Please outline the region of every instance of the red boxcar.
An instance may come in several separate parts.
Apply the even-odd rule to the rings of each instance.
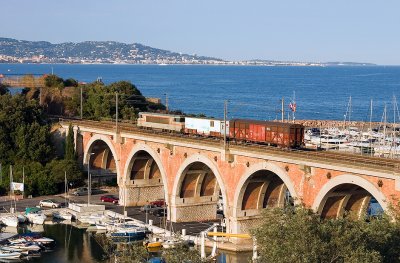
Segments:
[[[280,122],[262,121],[252,120],[236,119],[230,120],[230,125],[229,134],[230,140],[239,140],[246,141],[257,142],[280,146],[280,147],[297,148],[303,145],[304,139],[304,126],[299,124],[284,123]]]

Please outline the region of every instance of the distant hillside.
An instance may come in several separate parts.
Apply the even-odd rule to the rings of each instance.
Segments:
[[[55,44],[43,41],[31,41],[19,40],[8,38],[0,38],[0,63],[78,63],[83,64],[100,63],[123,64],[199,64],[226,65],[244,65],[267,66],[369,66],[374,64],[367,63],[345,62],[309,62],[287,61],[263,60],[258,59],[239,61],[228,61],[218,58],[185,54],[154,48],[137,43],[129,44],[111,41],[88,41],[77,43],[70,42]]]
[[[78,63],[119,63],[142,64],[157,64],[166,63],[170,64],[191,63],[199,63],[215,61],[215,62],[222,61],[222,59],[202,56],[183,54],[155,48],[136,43],[132,44],[128,44],[110,41],[88,41],[77,43],[68,42],[57,44],[53,44],[49,42],[41,41],[33,41],[17,40],[9,38],[0,38],[0,55],[2,55],[3,61],[13,59],[17,61],[22,60],[28,62]]]

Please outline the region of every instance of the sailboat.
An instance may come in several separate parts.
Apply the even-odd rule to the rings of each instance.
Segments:
[[[123,222],[124,223],[114,224],[114,229],[110,234],[114,241],[122,241],[126,242],[142,240],[146,237],[147,231],[148,230],[144,227],[140,227],[136,225],[132,222],[126,222],[126,192],[124,189],[124,217]]]
[[[11,193],[15,192],[14,191],[13,182],[13,173],[12,166],[10,166],[10,210],[11,213],[0,217],[0,220],[4,225],[13,227],[17,227],[20,221],[24,223],[25,219],[22,215],[18,217],[18,215],[14,214],[15,208],[12,203]]]
[[[72,218],[72,214],[68,213],[68,212],[65,208],[63,209],[58,210],[60,211],[56,211],[52,213],[53,217],[53,218],[63,220],[71,220]],[[65,195],[64,193],[65,204],[67,204],[67,196],[68,188],[66,172],[65,173]]]

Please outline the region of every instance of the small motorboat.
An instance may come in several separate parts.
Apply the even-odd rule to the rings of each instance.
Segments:
[[[154,248],[158,248],[162,247],[162,242],[158,241],[153,241],[155,242],[149,242],[145,244],[146,248],[151,248],[149,249]]]
[[[2,216],[0,219],[4,225],[13,227],[17,227],[19,223],[18,217],[15,215],[4,215],[6,216]]]
[[[165,241],[162,244],[163,248],[167,249],[171,248],[175,248],[178,244],[182,244],[183,241],[182,240],[174,239],[169,239]]]
[[[152,250],[161,248],[162,246],[163,240],[161,238],[155,237],[153,238],[143,242],[143,244],[148,250]]]
[[[24,251],[31,251],[38,252],[42,250],[42,248],[40,246],[33,243],[21,243],[17,244],[11,244],[7,246],[11,249],[18,249]]]
[[[53,218],[63,220],[71,220],[72,218],[72,214],[71,214],[64,210],[59,210],[61,211],[56,211],[52,213],[53,217]]]
[[[110,233],[110,235],[114,241],[121,241],[119,240],[126,241],[136,241],[143,240],[146,236],[147,232],[146,228],[140,227],[135,227],[131,226],[126,228],[119,226],[120,227],[116,227],[115,231]]]
[[[21,252],[17,252],[4,250],[0,250],[0,259],[19,259],[21,256]]]
[[[28,220],[30,222],[34,224],[43,225],[46,218],[46,215],[43,214],[40,208],[34,207],[30,207],[32,208],[26,208],[26,212],[25,213]]]
[[[87,215],[79,217],[78,219],[81,223],[93,225],[104,220],[104,216],[100,214],[93,214],[91,215]]]

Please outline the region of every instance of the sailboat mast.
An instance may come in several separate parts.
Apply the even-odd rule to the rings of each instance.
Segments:
[[[22,184],[23,182],[23,186],[24,192],[23,190],[23,195],[24,197],[25,187],[25,174],[24,165],[22,169],[23,169],[23,179]]]
[[[350,126],[351,118],[352,104],[352,98],[350,95],[349,102],[349,124]]]
[[[12,167],[12,165],[10,165],[10,212],[12,208],[12,195],[14,191],[13,190],[12,184],[13,180]]]
[[[370,103],[370,113],[369,124],[370,128],[369,126],[370,131],[372,131],[372,117],[373,109],[372,111],[373,107],[373,101],[371,98]]]
[[[384,130],[383,143],[386,144],[386,132],[387,116],[387,106],[385,102],[384,111]]]
[[[67,174],[65,170],[65,195],[64,193],[65,200],[65,204],[67,200]]]
[[[293,91],[293,106],[294,108],[292,110],[292,120],[294,124],[295,121],[295,110],[297,105],[296,104],[295,95],[295,91]]]

